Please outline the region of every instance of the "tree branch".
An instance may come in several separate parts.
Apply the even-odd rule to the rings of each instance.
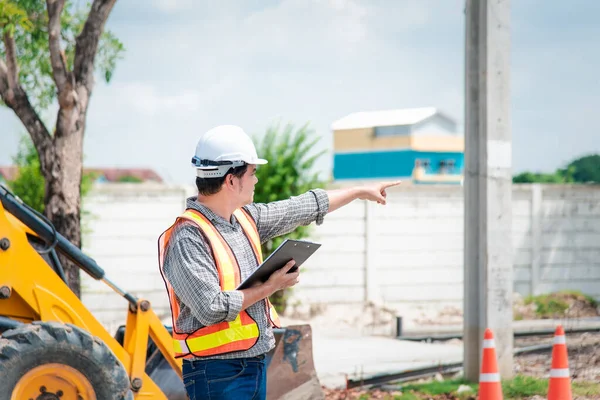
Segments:
[[[13,45],[9,53],[7,45],[7,63],[0,59],[0,97],[8,107],[12,109],[25,126],[31,137],[40,157],[42,169],[46,169],[51,161],[50,157],[45,158],[41,155],[53,150],[51,148],[52,142],[50,134],[31,104],[26,93],[18,82],[18,70],[16,70],[16,60],[8,61],[15,53],[14,41],[11,41]]]
[[[7,30],[3,36],[5,46],[6,56],[7,77],[9,88],[14,89],[19,85],[19,81],[18,77],[19,75],[16,52],[16,47],[14,38]]]
[[[46,170],[52,161],[52,157],[45,157],[49,151],[52,151],[52,139],[50,134],[30,102],[27,95],[20,84],[13,88],[9,87],[7,84],[3,84],[3,81],[6,76],[4,67],[4,63],[0,59],[0,96],[9,108],[10,107],[21,121],[29,133],[40,157],[40,161],[42,170]]]
[[[9,86],[8,81],[8,69],[4,61],[0,58],[0,96],[1,94],[3,99],[4,98],[3,94],[8,91]]]
[[[81,33],[76,40],[74,71],[76,82],[82,84],[91,92],[93,84],[93,80],[94,62],[97,51],[98,44],[106,22],[116,0],[94,0],[86,22]]]
[[[68,73],[60,43],[61,33],[61,16],[64,6],[65,0],[47,0],[47,9],[49,18],[48,23],[49,45],[51,64],[53,72],[53,77],[57,87],[59,94],[64,90],[68,79]]]

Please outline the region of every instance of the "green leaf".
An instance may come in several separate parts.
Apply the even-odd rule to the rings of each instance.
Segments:
[[[28,95],[31,102],[38,113],[48,108],[56,98],[56,89],[52,74],[50,59],[48,39],[48,17],[45,0],[0,0],[0,28],[4,32],[9,32],[14,37],[17,51],[17,61],[20,69],[19,80]],[[68,71],[72,71],[74,63],[76,39],[83,27],[91,6],[90,2],[83,4],[79,1],[67,1],[61,16],[61,44],[64,51]],[[101,36],[95,61],[95,70],[109,83],[112,79],[116,67],[117,61],[123,57],[124,46],[112,32],[106,30]],[[5,56],[5,50],[0,43],[0,56]]]
[[[22,136],[19,145],[18,151],[13,160],[17,167],[17,175],[14,180],[7,182],[12,191],[27,204],[42,214],[44,210],[44,204],[45,182],[41,172],[38,154],[29,136]]]

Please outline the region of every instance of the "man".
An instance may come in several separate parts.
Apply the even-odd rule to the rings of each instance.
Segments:
[[[292,198],[267,204],[253,204],[253,196],[257,179],[255,175],[257,165],[266,164],[266,160],[258,158],[255,147],[248,135],[239,127],[227,125],[217,127],[205,133],[198,142],[192,162],[197,172],[196,184],[199,196],[187,199],[187,209],[159,239],[159,264],[168,291],[172,310],[174,347],[177,357],[183,357],[183,381],[190,399],[266,399],[266,373],[265,356],[275,345],[272,326],[279,326],[278,316],[268,299],[275,292],[296,285],[299,280],[299,272],[288,272],[294,265],[293,260],[271,276],[266,282],[244,290],[236,290],[237,286],[255,270],[262,261],[260,244],[272,238],[290,232],[300,225],[321,224],[325,215],[359,198],[386,204],[386,188],[400,183],[396,182],[353,188],[328,191],[316,189]]]

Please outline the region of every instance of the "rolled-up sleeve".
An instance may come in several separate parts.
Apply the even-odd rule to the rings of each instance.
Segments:
[[[171,285],[179,300],[187,306],[192,314],[202,325],[207,326],[226,321],[233,321],[242,310],[243,294],[239,291],[222,291],[219,284],[219,276],[207,243],[189,231],[189,227],[183,226],[168,244],[163,268],[165,277]]]
[[[260,203],[255,203],[245,206],[256,222],[259,235],[263,243],[275,237],[291,232],[299,226],[306,226],[313,222],[318,225],[322,224],[325,216],[329,209],[329,198],[326,191],[322,189],[313,189],[303,194],[287,199],[264,204]]]

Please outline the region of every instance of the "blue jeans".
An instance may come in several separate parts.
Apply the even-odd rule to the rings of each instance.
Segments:
[[[249,358],[242,358],[227,360],[183,360],[183,382],[190,400],[266,400],[266,364],[264,356]]]

